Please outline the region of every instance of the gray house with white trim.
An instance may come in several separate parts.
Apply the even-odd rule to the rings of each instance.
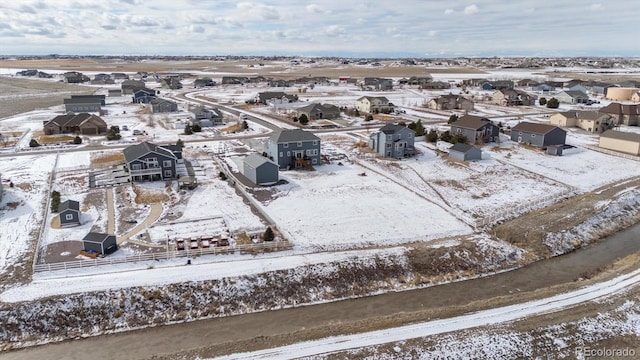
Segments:
[[[458,134],[460,133],[466,137],[468,141],[473,144],[493,142],[499,139],[499,127],[495,125],[487,118],[470,115],[464,115],[450,125],[451,127],[450,134]]]
[[[107,255],[115,252],[118,248],[116,237],[115,235],[111,235],[102,233],[89,232],[83,239],[84,251],[89,252],[94,252],[103,255]]]
[[[59,216],[60,222],[60,227],[69,227],[76,226],[80,225],[80,217],[79,202],[71,200],[67,200],[60,203],[58,207]]]
[[[270,184],[277,183],[279,179],[279,165],[273,161],[265,157],[255,153],[253,153],[244,158],[242,171],[243,175],[257,185]]]
[[[369,144],[371,149],[380,154],[386,157],[397,158],[402,158],[415,155],[415,149],[414,145],[415,137],[415,131],[404,126],[392,124],[387,124],[378,131],[370,135],[370,139]]]
[[[312,169],[312,166],[321,164],[321,159],[320,148],[321,144],[320,139],[312,133],[299,129],[282,129],[273,132],[269,138],[267,146],[268,157],[278,164],[281,169],[296,168],[301,168]]]
[[[540,123],[522,122],[511,128],[511,140],[520,143],[528,144],[534,146],[544,149],[548,146],[553,145],[561,145],[565,144],[566,136],[566,131],[556,126]]]
[[[178,158],[170,149],[147,142],[142,143],[126,147],[123,151],[125,159],[127,171],[129,172],[130,182],[139,181],[148,181],[173,180],[177,178],[176,165]]]

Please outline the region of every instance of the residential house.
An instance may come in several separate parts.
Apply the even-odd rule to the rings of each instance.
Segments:
[[[192,124],[198,124],[202,127],[212,127],[212,126],[224,124],[224,118],[222,113],[216,108],[211,109],[200,106],[190,110],[191,114]]]
[[[381,97],[364,96],[356,100],[356,108],[359,112],[364,113],[371,113],[369,114],[378,113],[391,113],[394,109],[394,105],[385,97],[379,96]]]
[[[453,134],[463,134],[471,144],[482,144],[495,141],[499,139],[499,127],[495,125],[487,118],[470,115],[464,115],[456,121],[452,123],[450,133]]]
[[[46,135],[69,134],[96,135],[107,133],[107,125],[105,121],[98,116],[87,113],[74,114],[69,112],[69,114],[61,115],[55,117],[51,120],[43,122],[43,131]]]
[[[610,104],[599,109],[599,111],[606,114],[610,114],[614,119],[616,124],[622,124],[630,126],[636,126],[640,124],[640,104],[622,104],[613,102],[615,103],[610,103]]]
[[[73,95],[68,99],[64,99],[63,101],[65,108],[65,112],[72,112],[76,113],[83,112],[101,112],[101,107],[105,105],[105,95],[88,95],[84,96],[78,95]]]
[[[179,78],[174,76],[170,76],[172,77],[167,77],[161,80],[161,86],[165,88],[168,88],[174,90],[181,89],[182,87],[182,83],[181,83]]]
[[[266,157],[253,153],[243,159],[243,163],[242,174],[254,183],[258,185],[273,184],[277,183],[279,180],[279,165]]]
[[[111,254],[116,251],[118,247],[115,235],[111,235],[103,233],[89,232],[83,239],[84,252],[93,252],[102,255],[107,255]]]
[[[531,79],[522,79],[517,82],[517,86],[519,87],[526,88],[530,88],[534,86],[539,84],[540,83],[536,81]]]
[[[64,79],[63,81],[67,83],[81,83],[90,81],[90,79],[88,76],[81,74],[83,73],[72,71],[74,72],[67,72],[63,74]]]
[[[441,81],[431,81],[426,83],[425,83],[420,87],[421,89],[430,90],[440,90],[447,89],[451,88],[451,87],[450,83]]]
[[[635,95],[637,96],[640,89],[633,87],[629,87],[625,88],[621,87],[615,87],[609,88],[605,97],[606,99],[614,101],[631,101],[633,96]]]
[[[150,103],[152,107],[152,112],[155,113],[159,113],[176,112],[178,111],[178,107],[177,103],[166,99],[159,98],[155,98],[150,101]]]
[[[297,95],[290,95],[283,92],[262,92],[258,94],[256,102],[261,104],[276,103],[288,103],[297,101],[298,99]]]
[[[574,91],[579,91],[584,93],[585,94],[589,93],[588,92],[588,89],[582,85],[580,84],[575,84],[567,87],[567,90]]]
[[[131,182],[148,180],[152,181],[163,180],[172,180],[177,178],[176,165],[178,158],[174,152],[165,147],[156,145],[149,142],[142,142],[142,143],[126,147],[123,151],[127,168]]]
[[[544,93],[548,93],[556,90],[556,87],[547,83],[540,83],[530,87],[532,91],[538,91]]]
[[[126,74],[121,72],[115,72],[111,74],[111,77],[116,80],[128,80],[129,78],[130,77]]]
[[[640,155],[640,134],[612,130],[608,130],[600,135],[599,143],[599,147],[606,149],[625,153],[637,156]]]
[[[616,85],[619,85],[620,87],[631,88],[640,88],[640,81],[638,80],[629,79],[621,82]]]
[[[563,127],[577,127],[591,133],[601,133],[612,127],[614,125],[615,121],[611,115],[596,111],[571,110],[571,111],[560,112],[550,116],[550,124]]]
[[[392,90],[393,88],[393,83],[392,79],[381,78],[375,77],[365,77],[363,83],[364,87],[369,87],[375,90]]]
[[[595,81],[588,81],[590,82],[586,82],[582,83],[582,87],[583,86],[589,90],[593,94],[606,96],[609,88],[611,87],[615,87],[615,85],[608,83],[601,82]]]
[[[208,87],[215,86],[216,83],[210,78],[206,77],[204,78],[200,78],[195,80],[194,83],[194,88]]]
[[[378,131],[370,135],[370,139],[369,144],[371,149],[384,156],[399,159],[415,155],[415,149],[414,145],[415,137],[415,131],[404,126],[392,124],[387,124]]]
[[[302,107],[295,110],[298,117],[303,114],[307,116],[307,118],[311,120],[326,119],[334,119],[339,118],[341,113],[340,109],[337,106],[330,104],[313,103]]]
[[[560,103],[571,104],[583,104],[588,102],[589,96],[584,93],[580,91],[570,90],[563,90],[553,95]]]
[[[225,85],[226,84],[242,84],[247,83],[248,79],[247,77],[229,76],[223,76],[221,80],[221,84]]]
[[[491,81],[483,80],[485,81],[481,83],[480,88],[483,90],[499,90],[514,89],[515,85],[513,81],[509,80],[501,80]]]
[[[142,89],[138,89],[133,92],[132,102],[137,103],[143,104],[147,104],[151,102],[152,100],[156,99],[156,95],[155,91],[147,88],[140,88]]]
[[[535,104],[536,97],[525,92],[521,90],[505,89],[500,89],[493,93],[492,98],[492,102],[495,104],[505,106],[530,106]]]
[[[577,85],[581,85],[586,82],[586,81],[578,79],[573,79],[563,83],[563,86],[570,89],[575,86]]]
[[[61,227],[80,226],[80,215],[79,202],[71,200],[67,200],[60,203],[58,207],[59,218]]]
[[[136,80],[126,80],[121,83],[121,85],[122,93],[126,95],[131,94],[132,94],[137,90],[141,89],[145,89],[145,83],[144,81]],[[155,92],[156,91],[150,90],[151,91]]]
[[[482,156],[482,151],[478,148],[468,144],[462,143],[457,143],[450,147],[448,151],[448,156],[453,159],[461,161],[466,161],[481,160]]]
[[[447,94],[449,95],[443,95],[436,98],[432,99],[427,103],[427,107],[431,109],[438,110],[454,110],[473,111],[474,107],[474,102],[459,95]]]
[[[271,160],[275,161],[281,169],[296,168],[304,168],[311,169],[313,165],[317,165],[321,164],[321,158],[320,149],[321,143],[319,138],[312,133],[299,129],[282,129],[272,132],[269,138],[267,148],[267,152]]]
[[[520,143],[524,143],[544,149],[548,146],[553,145],[564,145],[566,138],[566,131],[556,126],[541,123],[521,122],[511,129],[511,140]]]
[[[640,102],[640,91],[637,91],[631,95],[630,100],[634,102]]]
[[[120,89],[108,89],[108,96],[111,97],[118,97],[122,96],[122,90]]]
[[[430,76],[419,76],[421,77],[416,76],[412,76],[404,81],[403,82],[412,87],[420,88],[421,89],[428,83],[432,81],[432,77]]]
[[[279,79],[271,79],[269,80],[268,81],[268,86],[271,87],[289,87],[293,86],[293,81],[289,80]]]

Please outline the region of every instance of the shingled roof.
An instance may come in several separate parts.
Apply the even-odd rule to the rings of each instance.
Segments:
[[[546,134],[555,129],[559,127],[547,124],[528,122],[521,122],[512,128],[512,131],[521,131],[529,133],[540,134]]]
[[[320,140],[317,136],[310,132],[305,131],[300,129],[281,129],[273,132],[270,136],[270,141],[274,143],[286,143],[302,141],[318,141]]]
[[[456,121],[451,124],[451,126],[467,129],[471,129],[476,130],[481,128],[487,124],[487,123],[491,123],[488,118],[480,117],[472,115],[464,115]]]
[[[615,139],[627,141],[640,142],[640,134],[620,131],[608,130],[606,131],[600,135],[602,137]]]
[[[176,158],[175,154],[174,154],[169,150],[160,146],[153,144],[149,142],[144,142],[129,146],[122,150],[125,157],[126,162],[129,163],[151,152],[155,152],[160,153],[166,156]]]

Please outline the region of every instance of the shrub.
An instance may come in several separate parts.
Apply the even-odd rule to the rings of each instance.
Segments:
[[[304,114],[301,114],[298,119],[298,120],[302,125],[306,125],[309,121],[308,117]]]
[[[195,132],[201,132],[202,130],[201,125],[196,123],[192,127],[192,131]]]
[[[31,139],[29,143],[29,146],[33,148],[33,147],[37,147],[41,145],[36,141],[38,140],[32,139]]]
[[[271,227],[267,227],[263,235],[263,239],[265,242],[269,242],[274,240],[275,239],[275,235]]]
[[[539,100],[539,105],[543,106],[547,104],[547,99],[545,97],[541,97]]]
[[[78,136],[76,136],[73,141],[74,144],[81,144],[82,142],[82,138]]]
[[[224,181],[228,179],[227,178],[226,174],[222,171],[220,171],[219,174],[219,178]]]
[[[451,124],[457,121],[459,118],[456,114],[452,114],[449,118],[448,122],[446,123]]]
[[[54,190],[51,194],[51,211],[54,212],[58,212],[60,203],[60,194],[59,192]]]
[[[374,119],[372,115],[373,114],[369,114],[365,117],[365,121],[372,121]]]
[[[192,126],[187,124],[186,126],[185,124],[184,133],[185,135],[189,135],[193,134]]]
[[[559,107],[559,101],[555,98],[550,98],[546,104],[547,109],[548,108],[552,108],[554,109]]]
[[[431,129],[427,135],[426,134],[426,138],[427,142],[435,143],[438,139],[438,135],[435,129]]]

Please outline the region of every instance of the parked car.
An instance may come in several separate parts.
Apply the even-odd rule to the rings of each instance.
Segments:
[[[127,125],[123,125],[121,130],[126,131],[130,130],[129,129]]]
[[[133,130],[132,134],[135,135],[141,135],[143,134],[142,131],[136,129],[134,130]]]

